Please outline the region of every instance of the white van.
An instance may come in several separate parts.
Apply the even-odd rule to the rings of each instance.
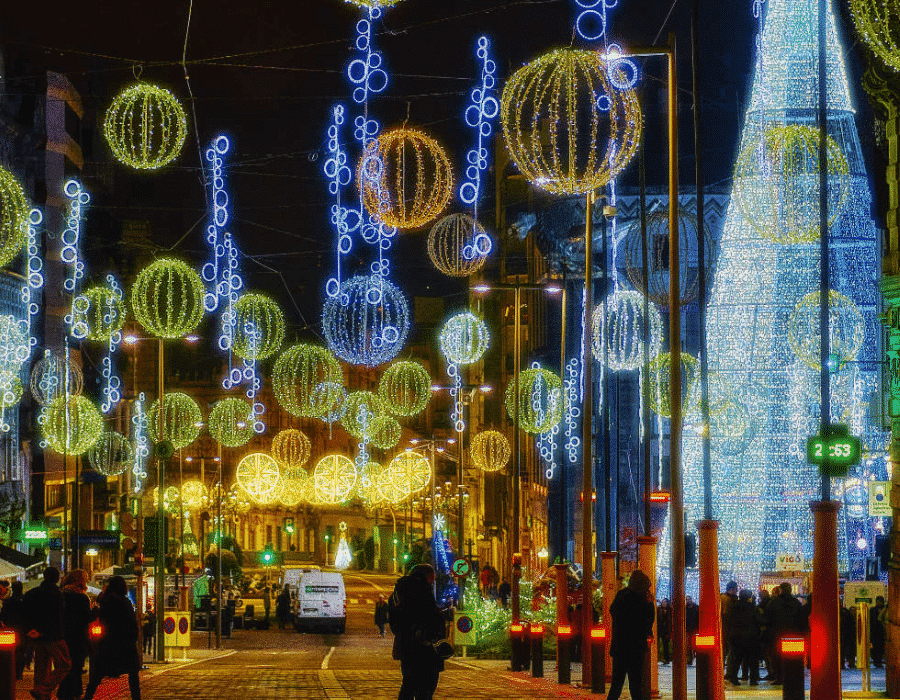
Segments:
[[[340,634],[344,633],[346,624],[346,601],[345,588],[342,574],[334,572],[306,571],[300,577],[294,611],[294,623],[297,631],[316,630],[327,631]]]

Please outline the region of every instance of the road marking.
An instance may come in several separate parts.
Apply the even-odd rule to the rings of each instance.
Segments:
[[[222,659],[237,653],[237,650],[232,650],[222,654],[209,658],[197,659],[192,661],[181,663],[173,663],[159,670],[152,671],[150,675],[154,676],[163,674],[172,670],[177,670],[200,663],[208,661],[212,661]]]
[[[334,672],[325,670],[319,671],[319,680],[323,690],[328,699],[349,699],[350,697],[342,687],[336,678]],[[331,651],[333,651],[333,646]]]
[[[332,646],[322,661],[321,668],[323,671],[328,669],[329,660],[334,651],[336,647]]]

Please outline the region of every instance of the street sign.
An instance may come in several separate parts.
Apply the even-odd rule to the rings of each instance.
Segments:
[[[849,466],[859,463],[861,455],[861,445],[859,439],[850,435],[847,425],[833,424],[822,428],[820,434],[807,438],[807,461],[818,466],[822,476],[841,477],[846,476]]]
[[[119,531],[111,530],[80,530],[82,531],[70,533],[70,542],[72,547],[107,549],[119,549],[121,537]]]
[[[474,616],[465,611],[455,613],[453,633],[453,641],[455,645],[466,646],[474,646],[477,641],[477,630],[475,624]]]
[[[464,558],[460,557],[455,560],[452,565],[452,570],[453,574],[459,577],[466,577],[470,572],[470,563]]]
[[[890,481],[874,481],[869,483],[869,517],[884,516],[889,517],[893,515],[889,497],[891,485]]]
[[[25,523],[22,528],[13,531],[14,540],[33,546],[46,546],[49,540],[49,530],[43,523],[35,522]]]
[[[804,555],[799,553],[795,554],[782,553],[778,553],[776,557],[776,565],[775,570],[781,572],[806,571],[806,561]]]

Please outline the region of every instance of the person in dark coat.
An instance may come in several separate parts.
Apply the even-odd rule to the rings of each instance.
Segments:
[[[290,626],[291,618],[291,605],[290,586],[286,584],[283,589],[278,595],[276,601],[276,616],[278,620],[279,629],[285,629]]]
[[[662,600],[661,604],[657,608],[657,631],[659,660],[664,665],[668,665],[671,661],[671,638],[672,608],[669,600],[667,598]]]
[[[143,651],[148,654],[152,654],[154,650],[154,643],[156,631],[156,617],[152,601],[148,601],[146,611],[143,617],[142,629],[143,645]]]
[[[62,582],[62,593],[64,612],[65,639],[71,661],[71,669],[59,686],[57,693],[58,700],[73,700],[82,696],[83,689],[82,678],[84,664],[89,652],[88,626],[93,618],[91,602],[87,594],[88,573],[82,569],[74,569],[67,574]]]
[[[115,678],[127,673],[129,687],[132,700],[140,700],[140,687],[139,676],[141,661],[138,651],[138,627],[134,609],[127,595],[127,584],[122,576],[112,576],[99,598],[99,620],[102,630],[90,667],[89,681],[83,700],[92,700],[97,689],[105,677]]]
[[[30,647],[29,640],[27,636],[26,618],[23,589],[23,583],[19,581],[12,581],[10,597],[4,600],[0,615],[0,622],[3,626],[15,629],[17,636],[17,644],[15,654],[15,676],[17,680],[22,680],[25,666],[29,655]]]
[[[383,593],[379,598],[375,605],[374,617],[374,621],[379,630],[380,637],[385,637],[385,626],[388,621],[388,603]]]
[[[695,637],[699,631],[699,608],[698,604],[694,602],[691,596],[686,596],[686,606],[685,615],[687,643],[686,647],[687,655],[687,665],[692,665],[695,651],[694,646]]]
[[[31,641],[34,651],[34,685],[31,695],[38,700],[50,700],[52,693],[70,670],[71,663],[64,635],[63,604],[62,595],[59,587],[60,573],[56,567],[48,567],[44,570],[42,583],[37,587],[30,590],[24,596],[27,636]]]
[[[881,595],[877,596],[875,606],[869,611],[871,651],[871,656],[872,664],[877,668],[882,668],[883,666],[886,641],[885,626],[882,620],[882,613],[885,609],[885,598]]]
[[[727,583],[725,592],[720,595],[720,609],[722,625],[723,659],[727,660],[729,653],[729,643],[730,633],[727,620],[731,605],[738,601],[738,586],[736,582],[732,580]]]
[[[840,610],[840,635],[841,657],[841,668],[856,668],[856,610],[855,606],[849,609],[842,604]]]
[[[400,661],[403,680],[397,700],[432,700],[444,663],[435,650],[434,643],[444,638],[446,629],[445,620],[435,601],[433,591],[435,576],[433,568],[427,564],[418,564],[408,574],[398,580],[392,594],[389,617],[390,627],[396,638],[395,648]]]
[[[761,633],[760,626],[760,619],[751,590],[741,590],[737,601],[730,606],[728,615],[729,649],[725,679],[733,685],[740,685],[737,675],[742,665],[746,664],[749,672],[750,685],[759,685],[759,662]]]
[[[500,599],[501,603],[504,608],[508,607],[509,600],[511,593],[511,586],[508,581],[504,579],[500,585],[498,589],[498,595]]]
[[[769,654],[770,669],[767,678],[774,684],[781,684],[782,678],[781,657],[779,651],[780,640],[785,637],[800,634],[800,620],[802,604],[792,594],[792,588],[790,583],[784,581],[778,588],[778,594],[773,596],[766,607],[765,616],[765,621],[770,648]]]
[[[644,697],[643,680],[644,657],[648,650],[648,640],[651,636],[655,614],[655,607],[650,592],[650,580],[642,570],[636,569],[631,575],[627,587],[617,593],[610,607],[610,614],[612,625],[610,651],[613,661],[613,669],[611,685],[607,700],[618,700],[627,674],[630,693],[633,700],[650,700]]]

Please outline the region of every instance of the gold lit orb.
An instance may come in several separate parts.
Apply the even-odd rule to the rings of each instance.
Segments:
[[[183,506],[188,509],[195,509],[200,508],[207,504],[209,500],[208,489],[204,483],[196,480],[192,480],[182,483],[181,495]]]
[[[371,436],[371,444],[375,447],[382,450],[387,450],[393,448],[399,443],[402,433],[402,429],[396,418],[388,415],[383,415],[375,418],[373,430]]]
[[[29,205],[22,186],[12,173],[0,166],[0,267],[4,266],[13,260],[24,246],[26,241],[29,224]]]
[[[431,396],[431,376],[422,364],[412,361],[398,361],[389,366],[382,376],[379,385],[378,395],[383,401],[387,411],[394,415],[406,417],[415,415],[424,410]]]
[[[366,209],[387,225],[402,230],[412,230],[422,228],[438,218],[449,203],[453,189],[453,175],[449,158],[437,141],[419,130],[403,127],[386,131],[370,142],[361,160],[358,174],[363,191]]]
[[[344,405],[344,414],[342,420],[342,424],[348,433],[360,440],[370,442],[378,430],[376,419],[385,415],[387,411],[385,403],[377,394],[367,391],[358,391],[350,393]]]
[[[511,448],[508,440],[505,435],[497,431],[489,430],[477,434],[471,441],[469,452],[472,463],[486,472],[493,472],[498,471],[507,465],[511,456]]]
[[[635,155],[641,137],[642,117],[639,103],[634,89],[618,89],[611,83],[607,65],[598,51],[565,48],[552,51],[521,68],[509,78],[501,98],[501,120],[509,152],[517,167],[532,184],[553,194],[563,195],[584,194],[604,187],[626,167]]]
[[[345,0],[345,2],[367,9],[389,8],[398,4],[403,0]]]
[[[234,304],[232,311],[234,315],[234,337],[232,347],[235,355],[243,359],[262,360],[271,356],[281,348],[284,339],[285,323],[282,311],[276,302],[264,294],[250,293],[242,295]]]
[[[413,451],[404,451],[393,458],[387,468],[390,472],[390,477],[397,489],[408,494],[417,492],[423,489],[431,482],[431,468],[428,460],[422,455]]]
[[[209,434],[218,442],[227,447],[238,447],[247,443],[254,434],[252,408],[248,402],[235,397],[230,397],[221,400],[214,405],[209,416]]]
[[[205,291],[203,282],[199,274],[182,260],[163,258],[155,261],[139,273],[132,288],[131,303],[136,320],[149,332],[158,338],[169,339],[180,339],[193,332],[202,320],[204,311],[203,302]]]
[[[113,431],[109,431],[102,434],[94,445],[89,449],[87,453],[91,466],[97,471],[106,476],[115,476],[124,472],[134,466],[135,453],[130,441],[125,436]]]
[[[277,461],[280,467],[287,470],[295,470],[304,466],[311,455],[311,443],[308,437],[302,432],[292,427],[281,431],[273,438],[271,450],[272,457]]]
[[[368,462],[365,466],[364,471],[368,476],[368,480],[361,477],[357,478],[356,491],[357,497],[361,499],[368,509],[387,502],[377,485],[377,481],[384,469],[381,465],[375,462]]]
[[[166,487],[163,503],[164,510],[169,513],[177,513],[179,508],[179,491],[177,487],[173,486]],[[152,500],[154,511],[159,507],[159,487],[154,487],[152,494]]]
[[[354,462],[350,459],[342,455],[328,455],[317,463],[313,473],[314,486],[316,501],[321,504],[332,505],[340,503],[346,500],[352,492],[357,480],[357,471]]]
[[[311,478],[306,472],[301,469],[295,469],[282,473],[282,487],[279,494],[279,502],[286,507],[294,507],[300,504],[304,500],[305,485]]]
[[[293,416],[316,418],[323,417],[341,403],[344,379],[340,364],[331,351],[326,348],[307,344],[298,344],[288,348],[277,359],[272,371],[272,382],[274,393],[281,407]]]
[[[887,66],[895,71],[900,71],[900,0],[850,0],[850,7],[857,31],[871,50]]]
[[[237,467],[236,476],[239,484],[253,500],[267,495],[274,491],[280,479],[280,471],[277,462],[271,457],[263,453],[252,453],[241,459]]]
[[[855,359],[865,339],[865,322],[861,312],[852,299],[834,290],[829,290],[829,354],[835,370],[839,369],[846,363]],[[820,354],[821,348],[820,319],[820,293],[816,291],[806,295],[796,305],[788,321],[788,342],[796,357],[814,370],[821,370]]]
[[[819,130],[810,126],[794,124],[767,127],[761,134],[745,142],[735,166],[733,196],[744,219],[760,237],[782,244],[811,242],[819,239],[820,225],[819,198]],[[849,191],[849,164],[839,145],[829,136],[826,144],[829,226],[834,223],[846,203]]]
[[[174,449],[183,449],[195,441],[199,435],[202,425],[202,416],[200,408],[194,399],[188,395],[180,392],[174,392],[163,396],[163,412],[162,439],[171,442]],[[154,400],[147,412],[147,432],[151,440],[158,442],[159,425],[158,400]]]
[[[671,417],[671,405],[669,393],[670,387],[670,353],[661,353],[650,361],[648,389],[649,405],[653,411],[665,417]],[[681,353],[682,406],[689,405],[693,398],[691,393],[698,389],[696,381],[699,364],[698,360],[690,354]]]
[[[370,472],[377,494],[381,501],[391,504],[398,504],[405,500],[410,494],[408,487],[408,483],[402,479],[394,479],[394,471],[387,467],[374,472]]]
[[[561,378],[553,372],[539,367],[521,370],[519,381],[519,393],[516,397],[514,382],[509,382],[506,393],[506,407],[511,418],[515,419],[517,407],[519,411],[519,428],[533,434],[541,434],[551,429],[562,420],[565,402]]]
[[[428,253],[434,266],[443,274],[453,277],[465,277],[478,271],[483,267],[492,248],[492,243],[483,226],[470,215],[460,213],[446,216],[439,220],[430,230],[427,241]]]
[[[171,162],[179,155],[187,134],[187,122],[185,112],[173,94],[164,88],[145,83],[139,83],[129,87],[115,98],[107,112],[103,126],[105,136],[117,160],[138,170],[153,170],[161,168]]]
[[[58,453],[70,455],[82,455],[97,442],[104,430],[103,417],[97,408],[87,397],[79,396],[61,395],[42,410],[41,419],[44,438],[49,447]]]
[[[73,299],[72,306],[72,313],[71,334],[77,338],[85,338],[95,341],[108,342],[113,335],[122,329],[126,320],[126,314],[125,303],[121,296],[112,289],[105,286],[98,286],[87,289]]]

